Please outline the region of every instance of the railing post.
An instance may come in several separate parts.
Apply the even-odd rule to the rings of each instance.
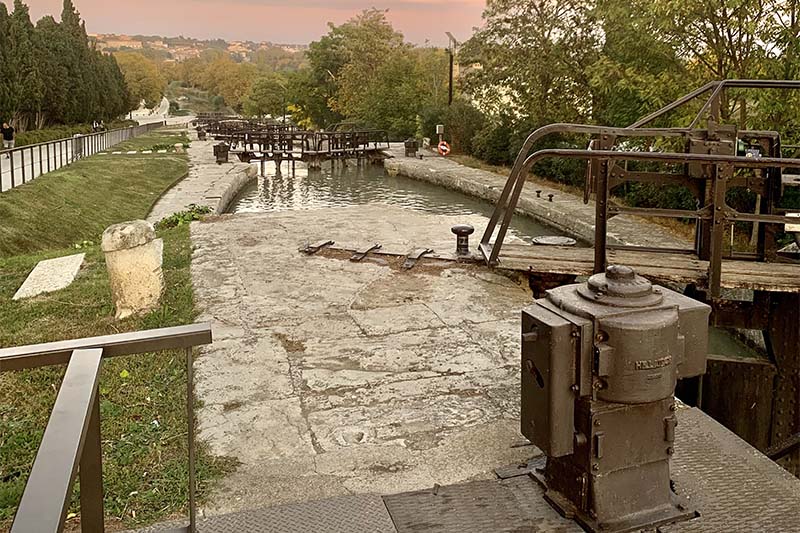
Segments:
[[[102,455],[100,425],[99,391],[98,390],[93,403],[91,416],[86,434],[79,467],[80,485],[80,504],[81,532],[86,533],[104,533],[104,514],[102,468]]]
[[[186,347],[187,377],[187,417],[188,433],[189,477],[188,482],[189,504],[189,516],[190,520],[189,529],[190,533],[196,533],[196,504],[195,500],[196,490],[195,440],[194,400],[193,389],[193,347]]]

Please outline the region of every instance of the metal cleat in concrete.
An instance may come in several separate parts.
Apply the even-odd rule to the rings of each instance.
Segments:
[[[43,261],[38,263],[13,298],[13,300],[20,300],[34,297],[44,293],[54,292],[68,287],[74,280],[77,275],[84,260],[85,253]]]

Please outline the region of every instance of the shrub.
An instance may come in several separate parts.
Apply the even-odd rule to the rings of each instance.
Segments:
[[[472,141],[473,154],[477,157],[490,164],[495,165],[508,165],[512,161],[510,153],[511,131],[511,119],[506,116],[502,116],[499,120],[486,123],[484,127],[476,133]]]
[[[469,102],[463,99],[457,99],[453,101],[452,105],[446,108],[443,114],[443,120],[445,127],[446,136],[450,141],[454,152],[472,155],[474,152],[473,140],[477,133],[482,130],[485,124],[485,118],[483,114]]]
[[[193,221],[201,220],[206,215],[211,214],[213,210],[207,206],[199,206],[195,204],[190,204],[187,209],[169,216],[156,223],[156,229],[158,230],[167,229],[191,223]]]

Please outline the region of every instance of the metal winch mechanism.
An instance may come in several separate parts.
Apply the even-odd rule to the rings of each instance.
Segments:
[[[677,423],[674,393],[678,379],[705,374],[710,307],[668,289],[655,286],[626,266],[610,266],[605,272],[591,277],[587,283],[556,288],[522,312],[522,360],[521,419],[522,433],[547,455],[546,468],[535,475],[546,488],[546,499],[564,516],[576,519],[589,532],[636,531],[699,516],[672,491],[669,462],[673,451]]]

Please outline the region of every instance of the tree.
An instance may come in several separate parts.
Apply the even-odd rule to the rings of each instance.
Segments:
[[[467,64],[480,64],[465,75],[464,84],[467,91],[482,107],[495,117],[507,112],[529,121],[535,125],[542,125],[556,120],[573,121],[590,121],[594,104],[587,67],[598,60],[600,49],[601,33],[595,19],[594,3],[581,0],[495,0],[488,2],[483,25],[462,49],[462,63]]]
[[[274,74],[267,76],[263,76],[257,79],[252,85],[248,93],[243,100],[243,106],[244,114],[249,116],[260,117],[270,115],[273,117],[278,117],[286,112],[287,99],[287,91],[286,80]]]
[[[19,124],[21,129],[25,129],[28,118],[32,115],[37,116],[41,115],[43,105],[44,91],[43,75],[40,70],[39,53],[34,35],[34,27],[30,20],[28,7],[19,0],[14,1],[14,10],[8,22],[8,30],[9,52],[6,57],[10,70],[10,101],[15,113],[14,119]]]
[[[4,4],[0,3],[0,114],[5,118],[13,117],[18,131],[25,131],[30,125],[40,129],[48,123],[71,123],[86,122],[101,118],[105,120],[116,118],[128,109],[128,94],[124,80],[114,59],[90,47],[84,25],[70,0],[65,0],[61,23],[49,16],[43,18],[34,26],[31,22],[27,6],[20,0],[15,0],[13,12],[9,15]]]
[[[417,48],[404,42],[402,35],[394,29],[387,19],[385,10],[368,9],[341,25],[329,25],[329,32],[318,41],[310,44],[308,55],[309,70],[290,77],[289,84],[294,118],[308,124],[315,124],[323,127],[345,119],[389,131],[392,137],[403,138],[416,134],[417,116],[428,108],[442,104],[446,96],[447,62],[442,50]]]
[[[114,54],[123,74],[130,93],[131,107],[136,108],[143,101],[146,107],[152,108],[157,106],[163,97],[166,86],[166,82],[160,75],[154,62],[135,52],[119,52]]]
[[[6,7],[4,3],[0,2],[0,121],[5,120],[9,120],[14,110],[11,100],[11,79],[12,69],[7,57],[10,50],[9,29],[9,15]]]
[[[598,61],[587,68],[594,102],[593,119],[599,124],[619,126],[628,126],[649,112],[662,107],[688,92],[687,88],[706,83],[697,73],[690,70],[689,65],[670,42],[662,38],[661,22],[653,15],[652,2],[648,0],[599,0],[597,4],[597,18],[603,29],[604,40]]]

